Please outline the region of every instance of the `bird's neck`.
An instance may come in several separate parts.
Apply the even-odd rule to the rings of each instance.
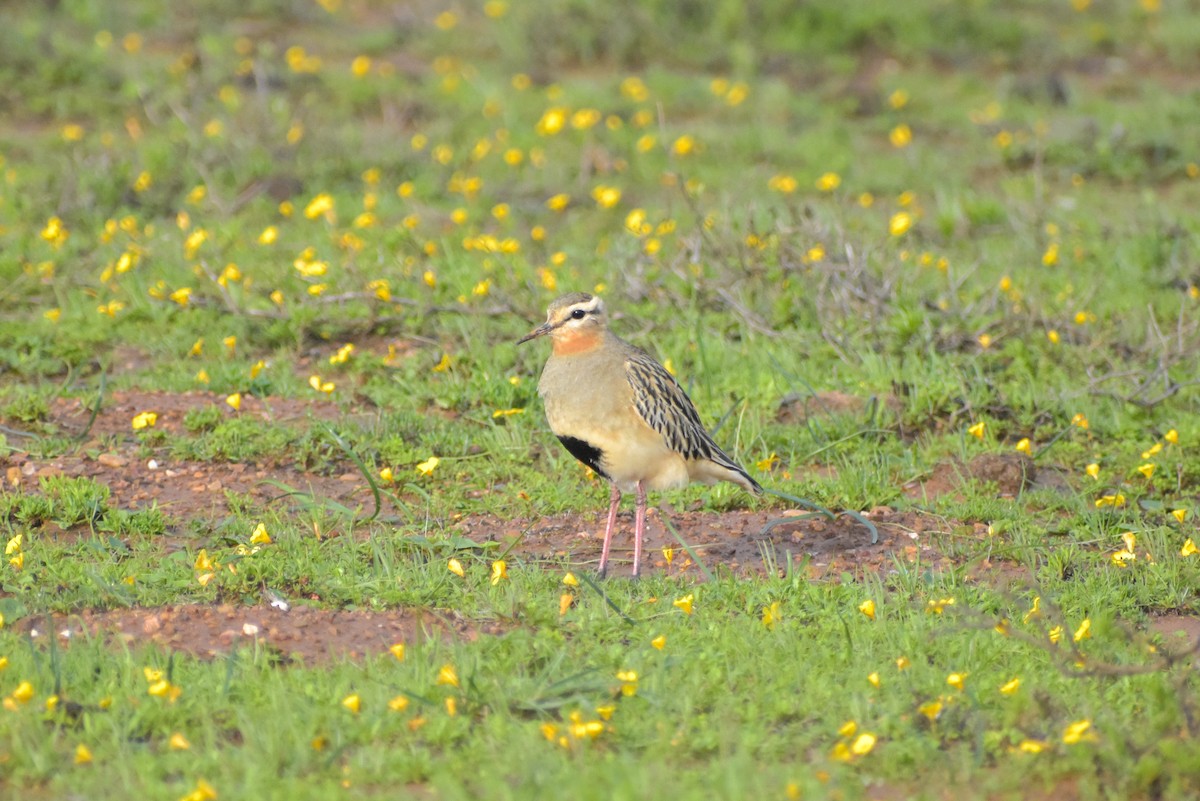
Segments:
[[[592,352],[600,347],[604,339],[604,331],[587,331],[585,332],[557,332],[554,338],[552,350],[555,356],[561,356],[578,355]]]

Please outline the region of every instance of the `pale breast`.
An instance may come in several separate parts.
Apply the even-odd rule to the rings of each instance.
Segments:
[[[550,357],[538,384],[549,426],[557,436],[580,440],[601,451],[600,464],[606,474],[623,490],[630,490],[637,481],[644,481],[650,490],[685,486],[689,480],[686,462],[669,448],[663,438],[643,421],[635,409],[632,392],[625,376],[624,355],[618,351],[602,348],[595,352],[560,358]]]

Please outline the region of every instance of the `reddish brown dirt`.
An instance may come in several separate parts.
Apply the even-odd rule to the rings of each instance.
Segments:
[[[274,653],[284,662],[300,661],[308,665],[342,659],[354,659],[385,653],[393,643],[411,643],[434,639],[473,639],[481,634],[498,634],[502,629],[496,625],[483,626],[431,612],[408,610],[365,611],[361,610],[324,610],[294,605],[287,612],[270,606],[240,607],[229,605],[174,605],[151,609],[124,609],[101,612],[86,611],[71,615],[37,616],[21,620],[13,627],[38,639],[57,637],[60,643],[96,636],[134,646],[150,642],[171,650],[185,652],[201,658],[211,658],[241,647],[261,646]]]
[[[938,465],[928,477],[905,485],[904,490],[907,497],[914,499],[931,499],[951,493],[957,494],[964,484],[972,481],[993,484],[999,497],[1015,497],[1024,491],[1046,489],[1069,492],[1070,487],[1060,470],[1052,466],[1038,465],[1031,458],[1020,453],[990,453],[977,456],[968,463],[955,460]]]
[[[843,572],[858,576],[889,570],[896,560],[921,563],[932,568],[949,564],[931,543],[931,534],[948,529],[936,518],[916,512],[898,512],[881,506],[867,515],[879,530],[879,543],[871,545],[869,529],[846,515],[830,520],[823,516],[810,516],[802,510],[763,512],[738,511],[717,514],[698,512],[671,513],[667,518],[710,571],[726,569],[736,575],[762,575],[771,568],[780,573],[787,567],[789,554],[794,565],[804,567],[810,577],[835,576]],[[489,517],[470,517],[457,523],[458,532],[477,541],[495,540],[506,546],[526,532],[512,552],[528,559],[564,560],[581,569],[594,569],[599,560],[604,524],[602,513],[589,522],[569,513],[529,522],[499,520]],[[649,509],[642,573],[701,576],[702,571],[662,521],[660,509]],[[631,575],[633,514],[627,511],[618,517],[609,576]],[[672,550],[669,564],[665,549]]]
[[[7,486],[28,491],[37,487],[39,478],[59,475],[94,478],[109,487],[113,507],[133,509],[156,504],[176,520],[227,513],[226,489],[267,501],[282,494],[283,490],[264,482],[277,481],[299,491],[334,500],[352,508],[370,502],[370,491],[353,465],[345,463],[337,475],[327,476],[299,470],[292,466],[264,463],[191,462],[170,460],[167,456],[141,457],[139,441],[131,429],[131,419],[140,412],[152,411],[159,415],[154,429],[171,434],[184,434],[183,417],[191,410],[217,405],[225,413],[298,425],[310,419],[346,419],[336,405],[327,402],[245,397],[238,413],[224,403],[224,398],[208,393],[167,394],[163,393],[119,392],[107,397],[90,430],[86,429],[92,410],[78,401],[60,399],[52,405],[49,421],[67,436],[87,433],[88,440],[74,453],[39,461],[15,452],[0,459]]]
[[[191,410],[215,405],[225,414],[239,414],[301,426],[314,419],[345,419],[345,411],[322,399],[299,401],[245,397],[240,413],[225,406],[223,397],[210,393],[163,394],[128,391],[109,394],[80,448],[70,455],[41,461],[16,452],[0,459],[7,485],[20,491],[37,491],[39,476],[90,476],[110,487],[112,506],[131,509],[157,503],[173,520],[212,519],[227,514],[226,489],[268,501],[283,491],[265,482],[274,481],[353,507],[370,505],[370,492],[358,471],[347,462],[335,475],[314,475],[291,466],[268,463],[180,463],[159,455],[152,466],[130,424],[134,414],[148,410],[158,413],[157,430],[182,434],[184,416]],[[789,563],[812,578],[855,578],[892,571],[897,563],[917,563],[934,570],[950,566],[950,559],[936,549],[938,533],[963,534],[963,525],[919,512],[878,507],[867,515],[879,530],[879,541],[872,545],[868,528],[844,514],[832,520],[800,510],[719,512],[650,510],[642,573],[703,577],[703,570],[663,523],[664,514],[708,570],[718,575],[752,576],[785,571]],[[331,655],[360,656],[385,650],[390,643],[422,637],[472,637],[484,630],[428,613],[405,610],[380,612],[315,610],[298,606],[286,613],[270,607],[174,606],[157,609],[114,610],[23,622],[55,637],[65,629],[118,638],[133,643],[150,642],[207,657],[258,640],[284,657],[318,661]],[[475,516],[456,521],[450,528],[479,542],[515,543],[514,558],[569,566],[580,571],[594,570],[600,554],[604,509],[592,513],[517,521]],[[912,496],[925,497],[957,491],[963,480],[992,481],[1003,495],[1038,485],[1040,471],[1021,457],[991,456],[939,468],[923,482],[907,488]],[[91,411],[85,403],[64,400],[53,404],[49,421],[64,434],[79,436],[86,430]],[[631,573],[633,514],[627,510],[619,516],[610,576],[627,576]],[[821,396],[819,409],[804,414],[863,411],[844,397]]]
[[[1149,629],[1162,637],[1162,646],[1165,651],[1179,655],[1193,653],[1193,664],[1200,668],[1200,617],[1177,614],[1165,614],[1150,621]]]
[[[155,428],[169,434],[184,433],[183,418],[187,412],[215,406],[228,416],[236,415],[267,421],[293,423],[313,418],[326,420],[341,419],[344,415],[336,404],[323,397],[306,400],[258,397],[243,395],[240,410],[236,411],[227,405],[223,394],[205,392],[165,393],[157,392],[122,391],[107,394],[103,399],[101,409],[88,433],[92,439],[111,434],[125,437],[131,445],[135,440],[131,423],[134,415],[153,410],[158,416]],[[58,398],[51,406],[48,422],[55,424],[65,436],[83,435],[91,415],[94,398],[76,399]]]

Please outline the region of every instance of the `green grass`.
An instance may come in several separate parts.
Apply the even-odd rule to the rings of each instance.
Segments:
[[[344,2],[158,3],[14,3],[0,62],[0,452],[4,452],[0,640],[0,785],[18,797],[187,797],[202,779],[224,797],[364,796],[521,797],[567,792],[591,798],[673,797],[1021,797],[1032,787],[1080,798],[1169,798],[1197,791],[1195,672],[1149,633],[1155,614],[1197,615],[1200,557],[1180,554],[1199,516],[1198,404],[1200,155],[1194,141],[1200,22],[1176,3],[791,3],[553,2],[389,7]],[[558,293],[602,288],[619,333],[669,362],[724,446],[767,486],[836,509],[898,508],[941,519],[932,555],[883,573],[812,577],[804,564],[780,565],[782,577],[736,580],[719,564],[710,583],[662,577],[579,586],[575,607],[558,614],[567,564],[508,555],[508,580],[487,580],[504,546],[462,539],[455,521],[490,514],[520,530],[550,514],[600,511],[606,495],[547,434],[535,388],[545,350],[516,344]],[[10,630],[28,616],[180,603],[256,604],[265,589],[320,608],[415,609],[501,631],[464,640],[409,642],[406,659],[282,667],[272,653],[250,648],[212,662],[99,640],[63,647]],[[223,514],[140,500],[93,466],[105,453],[192,471],[240,464],[289,478],[270,498],[226,483]],[[1038,468],[1062,480],[1011,496],[972,471],[977,456],[1011,453],[1026,437]],[[91,427],[90,409],[145,392],[179,421],[141,430]],[[784,509],[782,499],[754,501],[730,486],[664,493],[672,509]],[[863,407],[799,420],[779,416],[785,397],[810,402],[831,391],[863,399]],[[306,484],[349,473],[381,492],[343,503]],[[905,488],[957,463],[962,487],[927,499]],[[147,665],[183,691],[175,702],[148,694]],[[615,707],[594,737],[572,735],[572,713],[592,722]],[[1137,534],[1134,562],[1113,564],[1127,532]],[[86,468],[80,476],[38,471],[58,459]],[[622,696],[617,672],[637,671],[636,695]],[[459,688],[436,683],[443,664],[458,668]],[[273,540],[255,551],[249,537],[262,522]],[[1063,741],[1077,721],[1090,724],[1081,742]],[[620,191],[611,208],[593,199],[606,187]],[[692,594],[691,616],[670,603]]]

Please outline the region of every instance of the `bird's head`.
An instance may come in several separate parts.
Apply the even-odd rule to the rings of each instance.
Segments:
[[[576,350],[590,349],[593,343],[598,342],[607,324],[604,305],[601,298],[585,293],[573,293],[558,298],[549,305],[546,322],[536,328],[519,340],[518,344],[549,334],[555,343],[555,352],[568,352]]]

